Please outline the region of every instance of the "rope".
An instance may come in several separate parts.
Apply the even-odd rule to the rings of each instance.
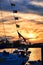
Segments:
[[[16,23],[18,19],[19,18],[14,16],[13,14],[13,17],[15,17],[15,22],[14,23],[16,27],[16,31],[18,31],[18,28],[21,27],[17,24]],[[9,0],[10,6],[11,4],[11,10],[14,12],[12,13],[17,13],[17,10],[13,10],[12,9],[13,5],[15,8],[15,4],[12,3],[11,0]]]

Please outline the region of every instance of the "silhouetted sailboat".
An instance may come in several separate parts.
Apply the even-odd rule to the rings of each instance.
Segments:
[[[27,49],[28,51],[28,45],[26,45],[26,50],[19,50],[21,49],[16,50],[12,53],[7,53],[9,52],[4,51],[1,53],[0,54],[0,65],[23,65],[27,62],[29,58],[28,54],[32,53],[29,51],[28,53]],[[9,42],[6,37],[6,33],[4,25],[4,22],[1,23],[3,23],[3,27],[4,33],[6,44],[9,43]],[[18,30],[17,31],[19,39],[21,37],[22,37],[24,41],[25,43],[26,41],[26,39],[20,34]],[[21,26],[15,23],[17,29],[18,28]],[[16,20],[20,19],[18,17],[14,17],[15,21]],[[13,13],[17,13],[17,10],[13,10]],[[11,3],[11,6],[15,6],[15,4]],[[9,1],[10,3],[10,0]],[[1,14],[2,16],[2,13]],[[3,64],[3,62],[4,62],[4,63]]]

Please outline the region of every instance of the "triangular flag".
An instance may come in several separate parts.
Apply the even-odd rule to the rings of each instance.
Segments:
[[[17,13],[17,10],[13,10],[13,13]]]
[[[11,6],[15,6],[15,4],[11,3]]]
[[[26,41],[26,39],[17,31],[19,38],[21,38],[22,37],[25,43]]]
[[[16,27],[19,28],[21,26],[17,24],[16,23]]]
[[[18,17],[15,17],[15,20],[18,20]]]

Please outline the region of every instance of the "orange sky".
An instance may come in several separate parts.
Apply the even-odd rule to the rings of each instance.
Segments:
[[[5,34],[7,36],[12,36],[11,40],[12,38],[12,40],[17,39],[18,39],[18,35],[16,29],[17,31],[16,25],[15,27],[15,22],[20,25],[20,29],[19,27],[18,30],[25,38],[31,38],[29,40],[32,42],[43,42],[43,16],[37,15],[39,14],[27,13],[23,13],[19,12],[16,14],[14,14],[11,12],[2,11],[2,16],[1,14],[0,16],[0,36],[3,36],[4,34],[3,26],[3,22],[1,22],[3,18],[4,22]],[[20,18],[16,21],[15,21],[13,16],[18,16]],[[0,15],[1,13],[1,12],[0,10]]]

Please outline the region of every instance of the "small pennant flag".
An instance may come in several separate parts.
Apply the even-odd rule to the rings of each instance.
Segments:
[[[15,6],[15,4],[11,3],[11,6]]]
[[[15,20],[18,20],[18,17],[15,17]]]
[[[16,27],[19,28],[21,26],[17,24],[16,23]]]
[[[13,10],[13,13],[17,13],[17,10]]]

